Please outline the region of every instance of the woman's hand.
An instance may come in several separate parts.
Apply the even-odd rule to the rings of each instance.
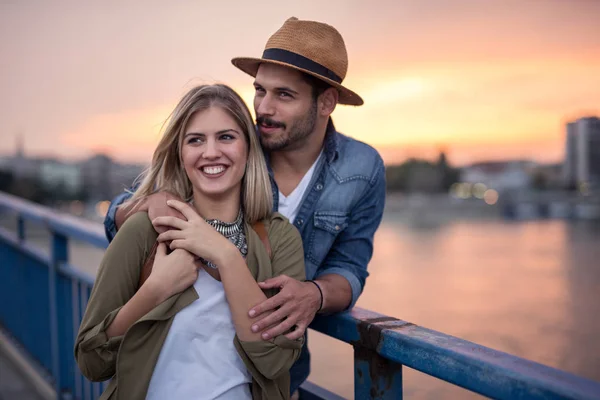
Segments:
[[[202,267],[195,259],[194,255],[183,249],[177,249],[168,254],[166,244],[161,242],[158,245],[151,273],[144,285],[147,285],[158,298],[158,303],[160,303],[173,295],[181,292],[194,284],[198,277],[198,268]]]
[[[160,242],[170,242],[169,246],[171,250],[179,249],[183,249],[193,254],[206,260],[210,261],[218,266],[231,255],[238,252],[237,248],[227,239],[206,222],[202,217],[198,215],[194,209],[187,204],[176,200],[169,200],[166,204],[182,213],[186,220],[175,217],[164,216],[155,218],[152,222],[155,227],[159,226],[172,228],[162,233],[156,238]]]

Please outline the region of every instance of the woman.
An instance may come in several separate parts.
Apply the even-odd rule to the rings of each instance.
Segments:
[[[302,243],[299,233],[282,215],[272,212],[272,194],[264,158],[255,133],[250,113],[243,101],[232,89],[223,85],[204,85],[190,90],[173,111],[144,179],[126,206],[131,207],[155,191],[166,190],[187,202],[170,201],[169,205],[181,212],[185,218],[160,217],[151,222],[146,213],[136,213],[127,219],[106,251],[76,340],[75,357],[82,372],[89,380],[100,381],[113,378],[100,399],[289,399],[289,369],[299,356],[303,341],[289,339],[282,335],[266,342],[253,332],[247,310],[275,293],[263,293],[256,282],[284,274],[300,279],[305,279]],[[261,221],[267,232],[271,255],[252,225]],[[152,268],[147,278],[140,279],[146,261]],[[171,228],[158,236],[153,226]]]

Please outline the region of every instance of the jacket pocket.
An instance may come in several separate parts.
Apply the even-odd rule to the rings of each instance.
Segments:
[[[322,263],[329,252],[336,238],[348,225],[348,213],[333,211],[318,211],[314,213],[314,224],[310,242],[310,246],[308,254],[309,259],[318,266]]]

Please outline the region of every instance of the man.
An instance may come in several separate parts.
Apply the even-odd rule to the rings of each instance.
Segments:
[[[290,18],[268,41],[261,58],[233,58],[232,64],[254,77],[255,96],[254,101],[258,131],[268,164],[274,196],[274,207],[295,225],[303,238],[307,278],[305,282],[282,276],[260,283],[262,288],[280,288],[280,293],[249,309],[249,315],[257,320],[252,329],[266,340],[295,328],[288,336],[291,340],[302,336],[317,313],[326,314],[344,311],[354,306],[363,289],[367,275],[367,266],[373,253],[373,238],[382,218],[385,199],[385,178],[383,160],[372,147],[337,132],[330,117],[337,104],[361,106],[363,102],[360,96],[342,85],[347,70],[348,62],[344,41],[336,29],[323,23]],[[126,217],[127,211],[115,208],[129,195],[123,194],[113,200],[105,221],[107,235],[110,241]],[[306,346],[291,372],[291,392],[295,392],[309,375],[310,357]],[[171,194],[159,193],[149,197],[136,211],[148,211],[151,219],[160,214],[174,213],[165,203]]]

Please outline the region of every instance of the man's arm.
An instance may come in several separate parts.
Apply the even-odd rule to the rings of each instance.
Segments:
[[[321,309],[316,313],[321,314],[329,314],[339,312],[349,308],[353,298],[352,294],[353,294],[349,281],[344,277],[335,273],[328,273],[330,274],[325,274],[314,280],[319,285],[320,291],[319,295],[323,297]]]
[[[318,288],[311,282],[302,282],[282,275],[258,284],[264,289],[279,288],[279,293],[249,310],[249,315],[258,319],[252,327],[253,332],[263,331],[262,338],[268,339],[281,334],[296,326],[296,330],[286,336],[291,339],[295,339],[303,335],[316,313],[331,313],[343,311],[353,307],[362,292],[368,274],[367,266],[372,256],[374,235],[382,219],[385,202],[385,170],[381,158],[374,170],[373,175],[367,187],[349,216],[349,223],[345,230],[340,233],[322,264],[317,271],[315,282]],[[266,317],[261,314],[276,310]],[[323,296],[322,306],[319,310],[321,301],[321,292]]]
[[[354,306],[363,290],[368,273],[366,268],[372,257],[374,236],[381,222],[385,204],[386,189],[385,176],[385,168],[381,160],[369,184],[369,186],[351,213],[349,223],[345,230],[340,233],[327,255],[325,260],[316,272],[315,280],[319,285],[323,294],[323,306],[319,313],[327,314],[344,311]]]
[[[132,196],[130,192],[124,192],[124,193],[117,195],[111,202],[107,213],[104,220],[105,235],[106,235],[108,241],[111,242],[116,234],[118,229],[122,225],[125,220],[124,213],[122,209],[117,207],[122,204]]]
[[[117,231],[130,216],[138,212],[147,212],[150,219],[153,220],[159,216],[174,216],[183,219],[185,219],[181,213],[166,204],[167,200],[172,199],[182,201],[178,197],[166,191],[162,191],[151,194],[138,203],[132,208],[128,207],[124,208],[119,206],[132,196],[129,192],[125,192],[115,197],[111,203],[104,221],[105,233],[109,243],[113,239]],[[169,228],[161,227],[155,227],[155,229],[159,234],[165,231]]]

